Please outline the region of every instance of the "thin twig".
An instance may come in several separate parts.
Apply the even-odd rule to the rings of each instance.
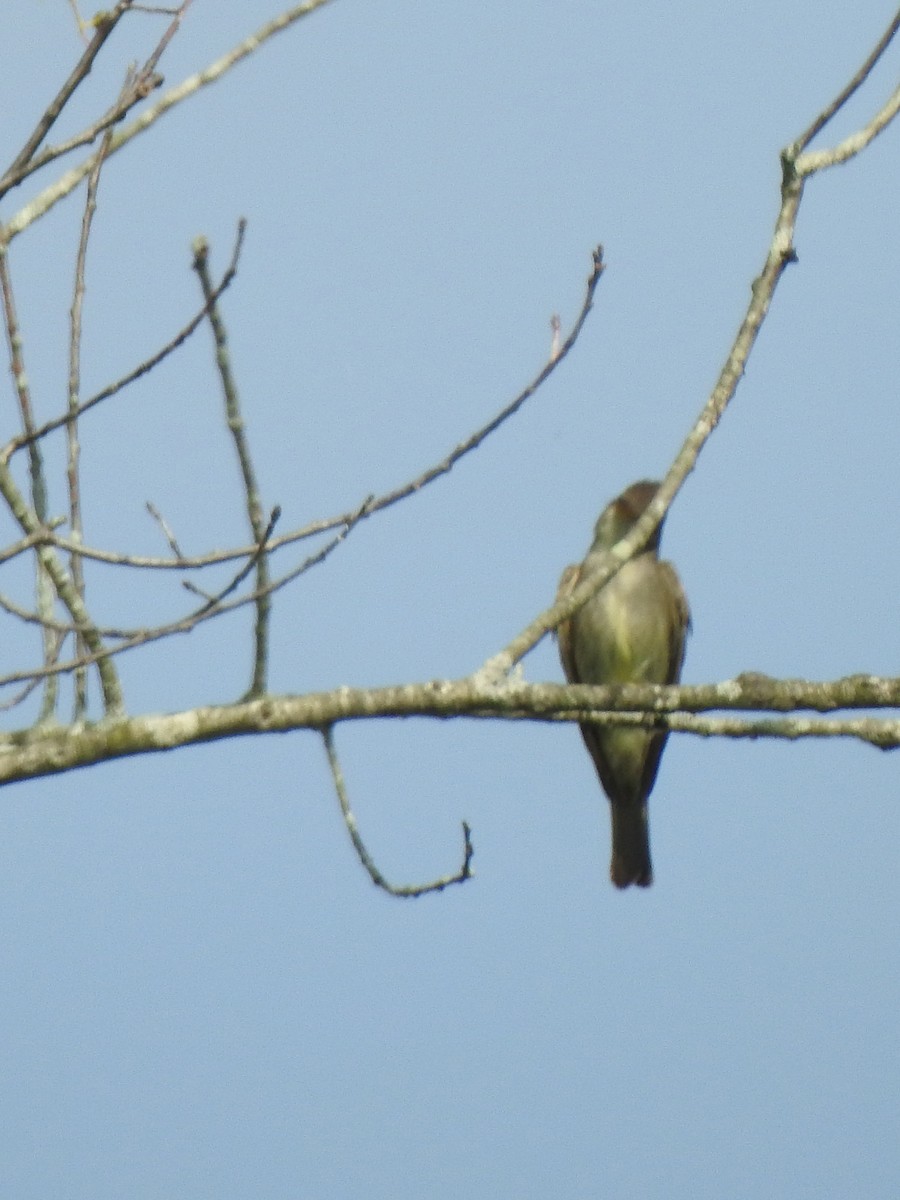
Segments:
[[[88,75],[98,54],[120,20],[131,5],[132,0],[119,0],[115,8],[98,21],[94,33],[81,58],[59,92],[42,115],[35,129],[0,180],[0,198],[23,178],[38,148],[76,90]],[[82,31],[85,27],[78,16],[79,27]]]
[[[260,537],[255,552],[228,585],[215,596],[209,598],[207,604],[219,608],[227,597],[234,592],[255,567],[257,568],[257,580],[259,581],[258,563],[265,559],[268,552],[268,538],[281,516],[280,506],[275,506],[270,514],[267,525],[260,528]],[[244,598],[245,602],[252,602],[259,606],[260,598],[268,599],[274,589],[266,572],[265,583],[257,583],[257,587],[252,595]],[[283,586],[283,580],[277,582]],[[259,592],[264,589],[262,597]],[[203,615],[202,610],[198,615]]]
[[[17,315],[6,244],[0,244],[0,287],[10,360],[10,366],[19,403],[22,426],[26,434],[33,430],[34,426],[29,382],[24,362],[23,341]],[[59,651],[57,643],[47,628],[46,621],[53,616],[54,592],[39,552],[35,561],[35,587],[37,608],[41,618],[41,631],[43,660],[46,666],[52,666]],[[41,449],[35,441],[29,446],[29,474],[32,503],[39,526],[44,527],[47,522],[48,501]],[[48,675],[38,715],[39,723],[53,719],[58,699],[58,676]]]
[[[149,9],[130,0],[121,0],[113,13],[99,14],[94,23],[97,32],[61,92],[51,104],[25,148],[0,180],[0,197],[51,162],[84,145],[90,144],[101,134],[109,131],[135,107],[164,82],[155,71],[162,55],[176,33],[192,0],[184,0],[178,9]],[[122,92],[110,110],[88,127],[61,144],[46,147],[40,154],[35,152],[77,87],[87,75],[101,47],[124,12],[135,11],[164,13],[174,18],[142,67],[131,72],[131,86]],[[86,26],[76,14],[76,18],[83,33]]]
[[[592,307],[594,292],[603,269],[602,253],[599,249],[595,254],[581,310],[573,327],[554,360],[546,364],[532,382],[493,418],[458,446],[444,460],[401,487],[378,498],[368,497],[356,511],[318,522],[296,533],[277,539],[265,538],[266,553],[339,525],[339,532],[326,546],[268,587],[254,591],[254,601],[271,594],[325,559],[362,519],[418,491],[447,471],[466,453],[472,450],[514,413],[537,389],[573,347]],[[47,544],[65,548],[74,548],[85,557],[116,564],[171,569],[195,568],[240,558],[256,559],[260,544],[237,551],[228,551],[195,558],[166,560],[114,554],[80,545],[73,547],[67,539],[56,538],[47,532]],[[162,637],[188,631],[200,621],[225,610],[220,598],[211,598],[204,608],[182,620],[153,630],[137,633],[122,646],[104,648],[104,657]],[[223,290],[236,267],[244,228],[241,223],[231,266],[219,289]],[[48,426],[42,426],[35,436],[49,431]],[[64,664],[57,670],[71,669],[71,664]],[[247,569],[246,565],[237,578],[242,579]],[[65,422],[63,417],[53,428]],[[0,680],[0,685],[14,680]],[[34,539],[44,536],[38,531]],[[238,604],[249,602],[243,598]]]
[[[881,38],[863,64],[846,86],[801,135],[792,145],[793,156],[797,157],[847,102],[866,80],[900,28],[900,10],[893,18]]]
[[[183,560],[183,555],[174,533],[168,523],[160,512],[152,502],[146,501],[145,506],[150,516],[155,520],[168,544],[172,553],[176,560]]]
[[[105,652],[103,641],[71,579],[53,549],[44,542],[36,542],[35,550],[40,562],[50,579],[57,595],[68,611],[76,627],[82,634],[90,652],[90,661],[97,663],[101,685],[106,716],[120,716],[124,711],[124,703],[115,665]],[[42,524],[34,509],[27,504],[7,466],[0,463],[0,492],[6,501],[12,515],[26,535],[35,535],[42,530]],[[58,673],[58,667],[44,669],[44,674]]]
[[[69,500],[69,515],[70,537],[76,543],[83,543],[83,526],[79,477],[80,447],[77,415],[79,403],[81,372],[81,347],[87,249],[97,202],[100,175],[111,137],[108,132],[102,141],[93,169],[88,178],[85,206],[76,260],[74,291],[70,314],[69,365],[69,382],[67,402],[68,421],[66,425],[67,459],[66,475]],[[87,673],[85,667],[74,671],[74,720],[83,720],[87,709]],[[81,598],[85,602],[85,583],[82,558],[77,550],[70,554],[70,569],[73,585]],[[83,630],[76,632],[76,655],[82,658],[87,651]],[[122,91],[127,91],[132,81],[129,74]]]
[[[900,87],[898,87],[866,126],[846,138],[830,150],[809,151],[800,155],[792,164],[799,178],[806,178],[817,172],[843,163],[861,153],[880,133],[884,131],[897,115],[900,110]],[[786,151],[786,156],[790,162],[790,154]]]
[[[58,516],[49,521],[46,528],[33,535],[28,535],[0,551],[0,564],[31,550],[37,544],[47,540],[48,530],[54,530],[65,523],[65,517]]]
[[[567,356],[575,344],[593,305],[594,294],[605,267],[602,246],[598,246],[592,254],[592,268],[587,280],[584,300],[575,324],[555,356],[551,356],[532,381],[508,404],[489,421],[458,445],[440,462],[429,468],[413,480],[375,499],[368,510],[370,515],[394,504],[421,490],[436,479],[447,473],[466,455],[478,448],[484,440],[516,413],[539,389]],[[330,519],[333,524],[342,523],[346,516]]]
[[[208,314],[209,305],[205,304],[191,320],[167,343],[158,351],[121,378],[78,405],[74,415],[80,417],[103,401],[110,398],[152,370],[177,349],[197,330]],[[73,415],[68,412],[50,420],[30,432],[11,439],[0,452],[0,463],[7,463],[14,453],[66,425]],[[246,228],[246,219],[239,220],[231,261],[218,286],[214,289],[212,301],[218,300],[236,276]],[[231,557],[244,557],[246,553],[238,553]],[[86,549],[82,556],[93,557]],[[170,563],[171,566],[183,566],[178,563]]]
[[[257,601],[256,592],[230,601],[223,600],[234,591],[254,567],[253,556],[238,574],[216,595],[205,597],[201,607],[176,621],[149,629],[132,630],[98,629],[96,633],[105,638],[122,639],[119,645],[108,645],[84,658],[67,661],[53,666],[11,673],[0,678],[0,688],[52,674],[70,674],[78,665],[87,665],[177,634],[188,634],[199,624]],[[269,583],[267,593],[271,594],[290,584],[298,577],[322,562],[339,546],[365,514],[365,503],[353,520],[324,546],[286,574]],[[37,615],[18,610],[10,601],[0,598],[0,607],[6,607],[21,619],[35,623],[42,623]],[[62,632],[69,632],[78,627],[50,620],[47,626]],[[279,511],[276,507],[272,514],[272,522],[278,519]],[[269,548],[264,545],[255,549],[255,554]]]
[[[258,30],[243,40],[239,45],[206,68],[192,75],[166,93],[152,106],[146,109],[128,125],[115,131],[109,153],[114,154],[162,117],[172,108],[188,99],[202,88],[214,83],[238,63],[256,51],[267,40],[333,0],[307,0],[270,20]],[[65,173],[30,201],[13,216],[4,228],[5,235],[10,240],[22,232],[68,195],[89,173],[91,161],[90,157]]]
[[[357,823],[349,802],[341,766],[334,744],[332,726],[322,729],[322,734],[335,788],[345,825],[360,862],[375,885],[394,897],[403,898],[416,898],[429,893],[442,891],[451,885],[464,883],[473,876],[471,864],[474,853],[470,827],[466,821],[462,822],[464,845],[463,862],[458,872],[421,885],[393,885],[383,876],[368,851],[359,833]]]
[[[152,10],[142,9],[142,11],[153,11],[160,13],[167,11],[173,18],[156,47],[147,60],[144,65],[142,73],[146,76],[152,75],[158,65],[160,59],[173,38],[178,31],[192,0],[184,0],[176,10],[168,10],[158,9]]]
[[[47,146],[36,154],[33,159],[14,172],[10,171],[0,179],[0,195],[10,191],[51,163],[79,148],[93,143],[96,139],[122,121],[132,109],[144,101],[151,92],[162,85],[164,79],[159,75],[146,76],[139,73],[133,88],[127,95],[118,100],[112,108],[103,114],[89,126],[63,142]]]
[[[69,0],[76,22],[79,34],[83,41],[87,41],[86,29],[87,25],[81,17],[78,7],[77,0]]]
[[[263,518],[262,502],[240,405],[239,394],[231,367],[227,333],[218,305],[214,299],[209,269],[209,246],[205,237],[198,237],[193,244],[193,267],[200,281],[216,346],[216,361],[224,394],[226,423],[233,439],[243,480],[248,520],[253,538],[259,550],[256,556],[256,589],[257,595],[253,666],[251,682],[245,698],[261,696],[266,689],[271,601],[268,591],[269,577],[268,554],[265,549],[267,533]]]
[[[36,677],[27,682],[23,688],[10,699],[4,702],[0,702],[0,710],[9,711],[24,702],[28,697],[41,683],[41,677]],[[48,666],[55,663],[62,648],[66,635],[61,633],[53,636],[52,640],[54,644],[45,660]],[[46,684],[52,683],[58,686],[58,676],[45,676],[44,680]],[[39,726],[48,723],[53,716],[52,712],[38,721]]]

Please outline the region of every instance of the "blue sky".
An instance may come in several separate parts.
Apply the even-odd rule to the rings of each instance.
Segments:
[[[373,890],[344,835],[319,739],[307,733],[207,746],[7,788],[0,814],[0,1025],[3,1029],[1,1192],[12,1197],[387,1200],[639,1196],[657,1199],[896,1197],[900,978],[897,757],[849,743],[756,744],[671,738],[650,807],[656,884],[645,895],[609,886],[607,807],[574,727],[413,721],[337,729],[337,743],[362,832],[384,872],[397,882],[425,880],[457,865],[463,817],[474,827],[476,880],[440,896],[400,903]],[[358,528],[328,563],[276,598],[271,689],[283,692],[461,676],[474,669],[551,601],[562,566],[583,556],[597,512],[631,480],[664,473],[712,386],[762,262],[777,209],[780,149],[803,130],[859,65],[893,14],[887,2],[606,6],[597,0],[448,5],[334,0],[124,150],[104,170],[86,284],[84,394],[118,376],[169,338],[199,304],[189,245],[202,232],[224,267],[240,215],[250,222],[239,275],[223,306],[265,503],[282,505],[284,529],[348,508],[431,465],[511,398],[546,360],[551,314],[574,320],[597,242],[609,264],[579,346],[527,408],[445,479]],[[695,619],[683,677],[701,683],[749,670],[824,680],[857,671],[898,674],[897,455],[897,127],[857,160],[810,183],[797,229],[798,264],[787,271],[739,392],[671,511],[662,544],[683,578]],[[95,546],[163,553],[144,501],[161,507],[187,553],[246,540],[241,496],[206,329],[162,369],[82,422],[86,535]],[[37,411],[54,416],[65,403],[67,315],[83,192],[15,241],[9,254]],[[246,611],[120,661],[130,711],[164,711],[237,698],[248,682],[252,626]],[[8,0],[2,159],[11,159],[81,50],[64,0]],[[197,2],[161,65],[169,86],[205,65],[278,11],[264,0]],[[132,625],[182,612],[180,580],[94,570],[88,594],[101,620]],[[163,18],[135,15],[121,26],[58,137],[104,108]],[[856,128],[895,86],[896,49],[822,143]],[[525,660],[529,680],[562,678],[549,641]],[[17,629],[4,640],[4,673],[37,653]],[[54,512],[64,509],[60,442],[47,449]],[[28,580],[5,567],[0,588],[28,600]],[[5,220],[38,189],[33,180],[4,201]]]

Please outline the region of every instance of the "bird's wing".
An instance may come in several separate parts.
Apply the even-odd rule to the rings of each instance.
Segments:
[[[571,643],[570,621],[564,621],[558,626],[556,631],[561,661],[566,678],[569,683],[580,683],[578,676]],[[581,565],[572,565],[566,567],[561,577],[556,596],[557,602],[569,595],[579,582],[581,574]]]
[[[604,749],[603,732],[600,728],[588,722],[579,722],[581,734],[607,796],[612,797],[617,794],[617,782],[615,774],[610,770]],[[571,632],[571,621],[564,621],[557,627],[557,634],[560,656],[565,676],[568,682],[574,684],[583,682],[578,670]],[[557,602],[570,594],[582,579],[583,564],[568,566],[562,574],[557,593]]]
[[[663,561],[658,563],[659,569],[665,572],[669,586],[668,593],[671,599],[672,609],[669,619],[670,640],[669,649],[669,663],[666,682],[675,684],[679,681],[685,654],[686,638],[691,626],[690,612],[686,596],[677,573],[671,563]]]
[[[671,563],[660,561],[657,568],[665,572],[669,586],[667,590],[671,606],[668,622],[669,626],[669,657],[666,683],[674,684],[679,681],[685,653],[686,637],[690,627],[690,613],[688,603],[678,575]],[[649,745],[642,775],[641,788],[644,795],[648,796],[654,785],[662,752],[669,734],[655,734]]]

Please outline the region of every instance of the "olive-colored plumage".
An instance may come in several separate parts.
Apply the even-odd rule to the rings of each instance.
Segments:
[[[606,684],[630,682],[668,684],[679,681],[690,620],[687,602],[673,565],[658,560],[660,526],[642,551],[625,565],[558,629],[560,656],[569,683]],[[621,727],[603,728],[585,723],[579,727],[611,805],[612,829],[611,881],[618,887],[651,885],[652,876],[646,803],[655,781],[667,733]],[[660,484],[643,480],[630,487],[604,509],[595,526],[594,540],[583,563],[565,569],[557,592],[560,599],[606,561],[606,552],[625,536],[651,502]]]

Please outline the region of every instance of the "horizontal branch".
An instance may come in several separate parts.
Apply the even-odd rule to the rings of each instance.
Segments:
[[[718,684],[669,687],[642,685],[598,686],[520,683],[489,687],[469,679],[419,683],[372,689],[342,688],[300,696],[269,696],[237,704],[197,708],[183,712],[104,720],[96,725],[26,730],[0,736],[0,785],[61,772],[121,757],[176,749],[183,746],[241,736],[309,729],[322,730],[341,721],[401,717],[573,721],[666,728],[702,736],[802,738],[846,736],[885,749],[900,747],[900,716],[832,719],[771,717],[738,719],[694,715],[709,710],[788,712],[803,710],[830,712],[845,709],[900,708],[900,679],[861,675],[830,682],[779,680],[756,674],[746,674]]]

